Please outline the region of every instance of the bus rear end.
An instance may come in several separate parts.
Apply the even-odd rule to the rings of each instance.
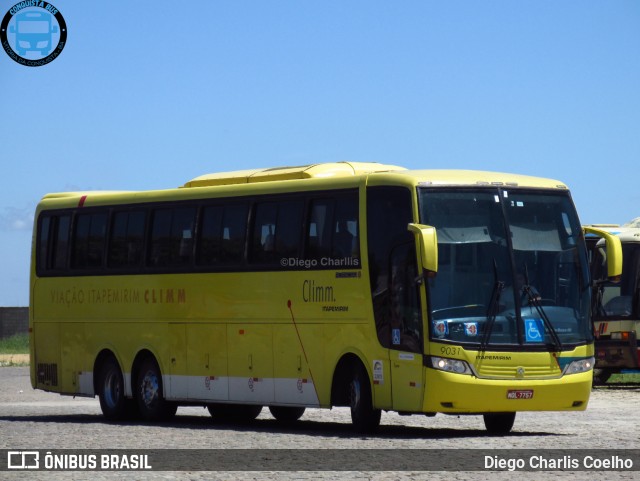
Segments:
[[[628,224],[623,226],[606,228],[620,239],[622,245],[623,259],[622,277],[616,282],[602,281],[594,286],[593,318],[595,334],[595,345],[596,367],[594,374],[594,383],[601,384],[606,383],[612,375],[627,370],[640,370],[640,348],[638,344],[638,334],[640,330],[640,280],[637,275],[640,271],[640,229]],[[588,240],[591,262],[592,275],[594,279],[607,278],[603,274],[608,269],[608,260],[602,241],[593,238]]]

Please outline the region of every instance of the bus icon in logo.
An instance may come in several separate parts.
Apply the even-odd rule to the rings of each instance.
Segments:
[[[20,56],[24,56],[27,51],[39,51],[40,55],[47,56],[52,49],[52,34],[58,33],[58,25],[52,25],[52,15],[46,12],[29,11],[16,15],[15,26],[11,26],[10,32],[15,34],[15,50]]]
[[[34,67],[46,65],[57,58],[61,53],[66,43],[68,34],[65,20],[59,10],[48,2],[23,1],[16,4],[7,11],[0,23],[0,44],[9,57],[16,62],[24,66]]]
[[[39,459],[40,453],[37,451],[8,451],[7,456],[7,468],[11,470],[14,469],[39,469],[40,465]]]

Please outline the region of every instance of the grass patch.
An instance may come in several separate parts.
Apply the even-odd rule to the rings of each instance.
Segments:
[[[29,337],[26,333],[24,334],[19,334],[6,338],[0,339],[0,354],[29,354]]]
[[[607,384],[612,384],[621,383],[619,384],[628,383],[640,383],[640,372],[633,372],[631,373],[625,373],[613,374],[608,381]]]

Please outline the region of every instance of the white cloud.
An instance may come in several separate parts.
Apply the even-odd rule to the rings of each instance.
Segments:
[[[0,211],[0,230],[9,231],[27,231],[32,229],[34,216],[34,207],[30,206],[21,208],[11,207],[5,207],[1,213]]]

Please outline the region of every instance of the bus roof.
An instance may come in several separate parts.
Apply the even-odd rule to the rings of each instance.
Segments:
[[[519,187],[550,188],[567,190],[569,188],[565,184],[557,180],[546,178],[515,174],[476,170],[456,170],[443,169],[439,170],[412,170],[399,173],[414,177],[419,185],[426,186],[443,186],[447,185],[456,186],[492,186]]]
[[[316,178],[345,177],[384,171],[406,170],[404,167],[374,163],[352,162],[335,162],[331,163],[322,163],[299,166],[243,170],[208,174],[197,177],[185,183],[183,187],[205,187],[238,184]]]
[[[60,208],[72,206],[113,204],[123,202],[152,202],[169,197],[182,198],[251,194],[254,190],[251,185],[261,191],[283,191],[305,189],[300,181],[312,189],[326,188],[326,184],[321,180],[332,180],[331,187],[351,187],[366,177],[366,185],[385,185],[389,184],[411,186],[453,186],[472,187],[476,186],[517,187],[568,190],[567,186],[556,180],[538,177],[485,171],[463,170],[408,170],[400,166],[387,164],[355,162],[315,163],[314,164],[292,167],[283,167],[243,170],[209,174],[194,178],[177,188],[143,191],[93,191],[48,193],[42,199],[51,208]]]
[[[624,227],[635,228],[640,228],[640,217],[637,217],[625,224],[624,223]]]
[[[466,186],[477,185],[518,186],[568,189],[565,184],[556,180],[515,174],[508,174],[484,171],[466,170],[408,170],[402,166],[376,163],[350,162],[335,162],[333,163],[321,163],[291,167],[282,167],[225,172],[208,174],[197,177],[185,183],[182,187],[186,188],[197,187],[208,187],[228,185],[289,180],[349,177],[361,175],[372,175],[372,179],[381,174],[394,174],[406,178],[412,178],[415,183],[425,185],[447,185]]]
[[[622,225],[614,224],[591,224],[587,226],[599,228],[611,234],[613,234],[619,237],[622,243],[636,242],[640,242],[640,218],[636,218],[630,222]],[[591,237],[593,234],[587,234],[587,237]],[[602,239],[599,243],[604,242]]]

